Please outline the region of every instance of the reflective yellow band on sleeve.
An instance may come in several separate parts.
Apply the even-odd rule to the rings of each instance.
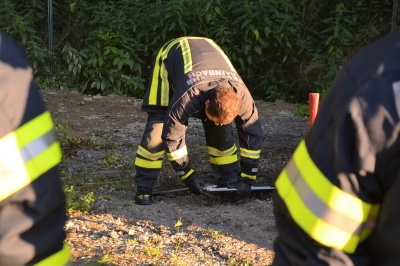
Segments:
[[[163,159],[165,151],[155,152],[157,153],[152,153],[141,146],[139,145],[137,152],[137,154],[138,154],[145,158],[149,160],[158,160]]]
[[[365,222],[369,214],[371,207],[371,205],[333,185],[323,174],[314,163],[309,156],[304,140],[299,145],[294,154],[293,158],[297,168],[311,190],[324,202],[332,209],[357,221],[361,222]]]
[[[25,166],[29,173],[31,177],[38,177],[46,172],[51,168],[57,165],[61,160],[62,156],[59,144],[58,142],[55,142],[43,152],[38,155],[33,159],[26,163]]]
[[[353,253],[360,241],[360,237],[364,228],[371,209],[371,204],[362,201],[358,198],[350,194],[345,192],[332,184],[315,165],[309,155],[303,140],[293,155],[291,160],[279,176],[276,182],[276,188],[278,193],[285,203],[294,221],[308,234],[314,239],[324,245],[342,250],[348,253]]]
[[[350,233],[346,232],[328,224],[315,215],[304,203],[301,198],[297,193],[295,189],[291,189],[287,195],[283,196],[284,192],[278,189],[278,188],[291,186],[289,178],[288,178],[285,170],[283,170],[276,182],[276,187],[279,194],[284,201],[292,217],[300,227],[314,239],[324,245],[348,252],[354,252],[359,240],[359,237],[354,236]]]
[[[68,245],[65,243],[64,242],[63,248],[59,251],[54,254],[35,264],[35,266],[64,266],[68,264],[70,260],[71,256],[70,250]]]
[[[379,204],[373,204],[369,215],[364,227],[362,230],[360,238],[360,242],[362,242],[366,240],[370,235],[375,227],[376,226],[380,208],[381,205]]]
[[[47,112],[33,119],[19,128],[3,137],[0,140],[0,201],[10,196],[22,188],[26,186],[46,172],[57,165],[61,160],[62,154],[58,143],[55,139],[52,129],[52,122],[49,113]]]
[[[190,171],[181,177],[181,179],[182,181],[187,179],[194,171],[192,168]]]
[[[161,169],[162,165],[162,160],[153,161],[147,160],[142,159],[138,157],[135,158],[135,163],[133,163],[137,166],[144,168],[157,169]]]
[[[258,159],[260,158],[260,154],[261,150],[249,150],[242,148],[240,148],[240,153],[241,157],[251,158],[252,159]]]
[[[150,105],[156,105],[157,103],[157,94],[159,82],[160,68],[160,64],[159,62],[162,55],[162,50],[161,48],[157,55],[155,62],[154,68],[152,74],[151,86],[150,88],[149,97],[148,101]]]
[[[207,146],[208,154],[212,156],[227,156],[231,155],[237,151],[237,148],[235,144],[232,147],[223,151],[222,151],[210,146]]]
[[[209,157],[210,163],[218,165],[222,165],[234,163],[238,161],[238,158],[237,154],[234,154],[234,155],[219,157]]]
[[[242,172],[241,175],[242,178],[248,178],[246,179],[256,180],[256,175],[248,175]]]
[[[167,157],[169,161],[174,161],[178,160],[182,158],[188,154],[187,150],[187,146],[186,145],[181,148],[173,152],[169,153],[167,153]]]
[[[168,72],[164,63],[163,62],[160,68],[161,85],[161,92],[160,105],[163,106],[168,106],[169,104],[169,92],[170,86],[168,78]]]
[[[14,131],[17,133],[18,139],[18,149],[23,147],[42,136],[53,129],[54,126],[52,121],[51,116],[49,111],[45,111],[45,112],[26,123]]]
[[[189,43],[187,39],[181,39],[180,42],[184,64],[184,74],[188,74],[187,73],[192,71],[193,70],[192,67],[193,66],[192,61],[192,57],[190,48]]]

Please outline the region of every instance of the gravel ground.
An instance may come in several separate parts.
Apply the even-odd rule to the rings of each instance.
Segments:
[[[269,265],[273,258],[273,242],[276,236],[275,222],[273,214],[272,190],[254,192],[250,198],[236,201],[231,192],[211,192],[195,196],[186,191],[159,194],[154,197],[154,203],[149,206],[141,206],[133,204],[134,190],[134,174],[133,159],[143,131],[146,115],[140,112],[141,100],[124,96],[93,96],[64,91],[50,92],[43,91],[43,96],[56,124],[58,137],[63,146],[64,157],[60,168],[62,177],[69,199],[69,219],[66,224],[67,241],[72,249],[72,265]],[[290,158],[295,148],[307,130],[308,119],[293,117],[294,105],[281,102],[271,103],[257,101],[257,105],[263,129],[263,139],[259,170],[256,186],[274,186],[274,181]],[[195,169],[207,182],[212,183],[213,179],[208,160],[207,151],[200,121],[192,120],[187,132],[188,149]],[[156,191],[183,189],[183,185],[176,177],[168,162],[165,160]]]

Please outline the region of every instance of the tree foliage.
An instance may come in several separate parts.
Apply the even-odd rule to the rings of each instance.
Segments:
[[[337,72],[350,57],[364,46],[391,31],[393,19],[397,20],[397,10],[393,9],[393,1],[385,0],[240,0],[117,0],[98,1],[88,0],[53,0],[53,20],[54,48],[49,52],[47,22],[47,6],[41,1],[2,0],[0,4],[0,30],[17,40],[25,49],[32,64],[39,83],[43,89],[77,89],[85,93],[98,94],[126,94],[141,98],[150,75],[150,67],[157,50],[168,40],[183,36],[202,36],[211,38],[222,47],[253,94],[255,98],[272,101],[279,99],[291,102],[305,102],[309,92],[326,92]]]

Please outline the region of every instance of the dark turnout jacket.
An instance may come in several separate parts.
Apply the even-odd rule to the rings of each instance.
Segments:
[[[15,42],[5,35],[0,33],[0,265],[65,265],[69,262],[70,254],[68,247],[64,242],[66,235],[63,229],[66,219],[65,199],[58,171],[58,165],[61,159],[61,151],[58,143],[55,138],[51,116],[44,105],[34,80],[32,70],[24,52]]]
[[[234,119],[238,133],[242,158],[241,163],[243,175],[255,177],[259,158],[262,139],[261,127],[256,106],[249,91],[225,54],[217,44],[210,39],[199,37],[182,37],[168,42],[158,52],[149,86],[143,100],[142,111],[153,113],[165,113],[166,115],[162,136],[166,143],[167,154],[171,154],[180,148],[181,141],[184,137],[189,117],[195,117],[203,120],[207,119],[204,110],[204,104],[210,92],[218,88],[225,87],[232,88],[238,95],[241,103],[241,107],[238,116]]]
[[[276,257],[273,265],[398,265],[400,261],[400,211],[400,175],[400,35],[400,31],[397,30],[365,48],[346,63],[336,77],[328,94],[323,100],[314,124],[294,153],[292,158],[276,181],[276,197],[275,204],[276,222],[279,234],[275,244]]]

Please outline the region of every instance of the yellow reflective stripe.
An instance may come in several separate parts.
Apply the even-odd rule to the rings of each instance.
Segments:
[[[42,136],[28,144],[19,150],[24,161],[25,162],[27,162],[39,154],[44,151],[56,141],[55,136],[53,130],[50,130],[50,131],[46,133]]]
[[[286,173],[286,170],[283,170],[277,180],[276,183],[277,192],[284,201],[292,217],[300,227],[314,239],[324,245],[342,250],[349,253],[353,253],[359,241],[359,237],[353,235],[328,224],[317,216],[306,206],[297,192],[293,187]]]
[[[261,150],[249,150],[242,148],[240,148],[240,154],[243,158],[244,157],[255,159],[259,159],[260,158],[260,154]]]
[[[241,177],[246,178],[253,180],[256,180],[256,175],[248,175],[242,172],[241,175]]]
[[[18,146],[17,133],[13,132],[0,139],[0,201],[15,193],[17,191],[31,182],[32,180],[25,166],[24,161],[19,151]]]
[[[171,153],[167,153],[168,160],[170,161],[174,161],[179,159],[183,157],[188,154],[187,151],[187,147],[185,144],[185,146]]]
[[[37,266],[53,266],[57,265],[59,266],[66,265],[69,263],[71,256],[70,250],[68,245],[64,243],[63,248],[59,251],[41,261],[34,265]]]
[[[152,160],[156,160],[163,159],[164,155],[164,151],[157,152],[155,153],[151,153],[151,152],[147,150],[143,147],[139,145],[137,152],[137,154],[138,154],[146,158],[147,159]]]
[[[222,151],[217,149],[210,146],[207,146],[208,154],[214,156],[226,156],[231,155],[238,150],[237,149],[235,143],[232,147],[226,150]]]
[[[48,149],[41,153],[33,159],[26,163],[25,166],[32,179],[32,181],[49,170],[50,169],[58,164],[61,160],[62,156],[59,144],[58,142],[54,142]]]
[[[354,251],[360,240],[360,235],[366,235],[362,229],[365,225],[368,232],[369,228],[365,223],[370,213],[371,205],[343,191],[334,185],[323,175],[310,158],[303,140],[295,152],[291,160],[276,181],[276,187],[279,194],[287,206],[291,215],[298,225],[304,230],[313,238],[324,245],[340,249],[351,254]]]
[[[161,48],[157,55],[155,62],[153,71],[152,76],[151,86],[149,95],[149,99],[148,101],[150,105],[156,105],[157,103],[157,98],[158,84],[158,80],[160,71],[160,67],[159,62],[162,54],[162,50]]]
[[[180,38],[179,38],[177,39],[176,39],[170,42],[167,47],[163,50],[162,56],[162,60],[165,60],[167,58],[169,51],[171,48],[173,46],[179,42],[180,42]]]
[[[168,72],[165,66],[164,61],[167,57],[170,50],[172,46],[179,42],[179,40],[174,40],[170,42],[166,48],[162,50],[161,60],[160,73],[161,83],[160,90],[161,88],[160,94],[161,96],[160,101],[160,105],[163,106],[168,106],[169,104],[169,95],[170,85],[168,77]]]
[[[144,168],[157,169],[161,169],[162,165],[162,160],[152,161],[142,159],[138,157],[136,157],[135,160],[135,165]]]
[[[184,64],[184,74],[188,74],[187,73],[192,71],[193,70],[192,68],[193,64],[192,63],[192,59],[191,52],[188,40],[186,39],[181,39],[180,42]]]
[[[43,128],[47,130],[52,123],[49,113],[44,113],[30,121],[14,131],[8,134],[0,139],[0,189],[0,201],[8,197],[27,185],[58,164],[61,160],[62,155],[59,145],[56,141],[51,126],[49,132],[44,132]],[[32,139],[32,135],[36,137],[36,139]],[[21,146],[21,143],[26,144]]]
[[[373,204],[370,211],[369,215],[375,218],[376,220],[378,217],[381,205],[379,204]]]
[[[355,220],[360,222],[364,221],[365,222],[371,209],[371,205],[350,194],[345,192],[332,184],[315,165],[309,156],[304,140],[302,140],[295,152],[293,158],[296,163],[298,169],[312,191],[324,202],[332,209]]]
[[[18,128],[18,129],[14,131],[17,132],[18,138],[18,148],[21,148],[25,146],[43,135],[53,129],[53,124],[50,113],[49,111],[45,111],[45,112]]]
[[[379,212],[381,204],[373,204],[371,208],[371,210],[367,220],[365,224],[365,226],[362,230],[360,238],[360,242],[362,242],[366,240],[372,232],[376,225]]]
[[[231,62],[228,58],[224,52],[213,40],[209,39],[204,39],[206,40],[220,52],[223,57],[230,68],[231,71],[236,72],[236,71]]]
[[[181,179],[182,181],[187,179],[187,177],[191,175],[194,171],[192,168],[190,171],[181,177]]]
[[[220,157],[209,157],[210,163],[218,165],[223,165],[233,163],[238,161],[237,153],[233,155]]]
[[[317,216],[321,219],[335,227],[336,227],[349,233],[358,235],[361,231],[362,221],[358,221],[351,218],[341,213],[336,211],[328,206],[317,194],[312,191],[306,182],[303,176],[299,172],[293,159],[292,158],[286,167],[286,172],[290,181],[295,185],[296,192],[297,192],[303,201],[304,204]]]
[[[166,68],[164,63],[162,63],[160,72],[160,76],[162,81],[161,86],[161,94],[160,105],[163,106],[168,106],[169,102],[169,85],[168,76],[168,72]]]

